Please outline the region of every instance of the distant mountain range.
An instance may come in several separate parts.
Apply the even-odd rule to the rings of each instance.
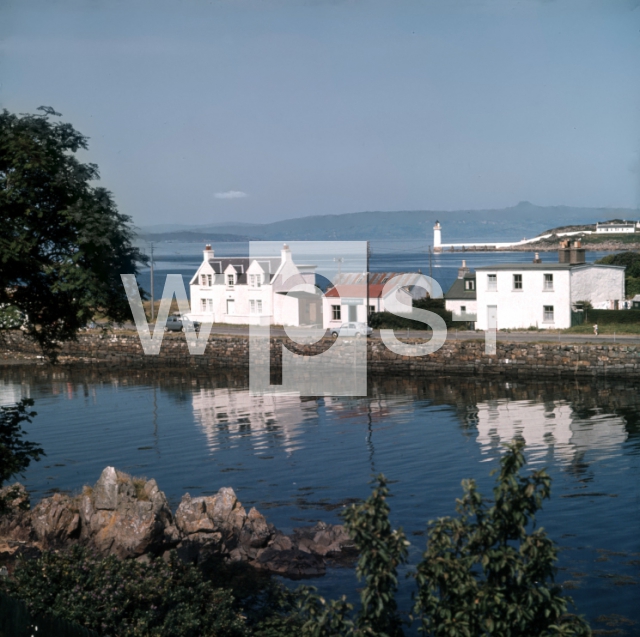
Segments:
[[[619,208],[587,208],[563,206],[540,206],[524,201],[512,207],[501,209],[445,211],[375,211],[304,217],[263,224],[231,223],[214,224],[203,226],[168,225],[140,228],[139,237],[151,240],[199,241],[296,240],[395,240],[424,238],[431,244],[433,237],[433,226],[438,219],[442,226],[442,239],[444,243],[478,241],[513,241],[537,236],[546,229],[561,226],[589,224],[614,218],[636,220],[640,215],[639,210]]]

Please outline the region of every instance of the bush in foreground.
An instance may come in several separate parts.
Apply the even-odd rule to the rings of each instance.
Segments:
[[[245,621],[234,604],[234,598],[230,591],[216,588],[204,579],[200,571],[194,566],[182,564],[176,557],[166,562],[159,558],[147,564],[130,560],[119,560],[113,556],[99,559],[83,548],[77,546],[66,553],[45,552],[40,559],[22,561],[15,570],[13,579],[7,582],[7,593],[24,601],[32,614],[47,613],[81,624],[106,636],[131,637],[194,637],[204,635],[211,637],[239,637],[245,634]]]

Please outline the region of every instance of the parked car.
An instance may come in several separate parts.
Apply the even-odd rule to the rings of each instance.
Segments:
[[[193,327],[196,331],[199,330],[201,324],[197,321],[192,321],[189,317],[185,316],[176,315],[172,315],[168,317],[164,328],[168,331],[185,331],[184,324],[191,323]]]
[[[333,337],[338,337],[339,335],[343,337],[360,337],[364,335],[371,336],[373,329],[364,323],[351,322],[342,324],[339,328],[332,329],[331,333]]]

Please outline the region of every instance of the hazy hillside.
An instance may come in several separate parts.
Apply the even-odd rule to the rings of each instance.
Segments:
[[[236,224],[230,223],[180,228],[204,236],[208,233],[240,235],[256,240],[319,240],[416,239],[424,236],[430,243],[433,236],[433,225],[438,219],[443,227],[443,242],[478,241],[507,241],[534,237],[548,228],[562,225],[587,224],[614,218],[635,219],[639,214],[637,210],[613,208],[580,208],[563,206],[541,207],[525,201],[515,206],[503,209],[451,211],[402,211],[390,212],[376,211],[306,217],[265,224]],[[140,230],[149,232],[149,227]]]

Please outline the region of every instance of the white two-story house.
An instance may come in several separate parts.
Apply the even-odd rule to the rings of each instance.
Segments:
[[[467,268],[464,260],[457,279],[445,295],[445,307],[453,313],[453,319],[459,321],[474,321],[476,329],[564,329],[582,321],[580,311],[586,302],[596,309],[617,309],[623,307],[625,292],[624,267],[585,263],[585,250],[578,241],[574,242],[567,241],[562,243],[558,253],[558,263],[542,263],[537,253],[532,263],[514,263],[478,267],[475,272]]]
[[[285,243],[279,257],[217,257],[209,244],[205,248],[203,261],[190,282],[191,319],[203,322],[262,325],[273,324],[296,326],[321,322],[322,303],[320,294],[314,290],[315,276],[315,266],[299,266],[294,263],[289,247]]]
[[[572,326],[572,313],[580,309],[583,302],[589,302],[595,308],[618,309],[624,300],[625,287],[624,267],[593,264],[545,263],[503,264],[493,266],[483,266],[476,269],[477,308],[477,329],[526,329],[531,327],[543,329],[564,329]]]

